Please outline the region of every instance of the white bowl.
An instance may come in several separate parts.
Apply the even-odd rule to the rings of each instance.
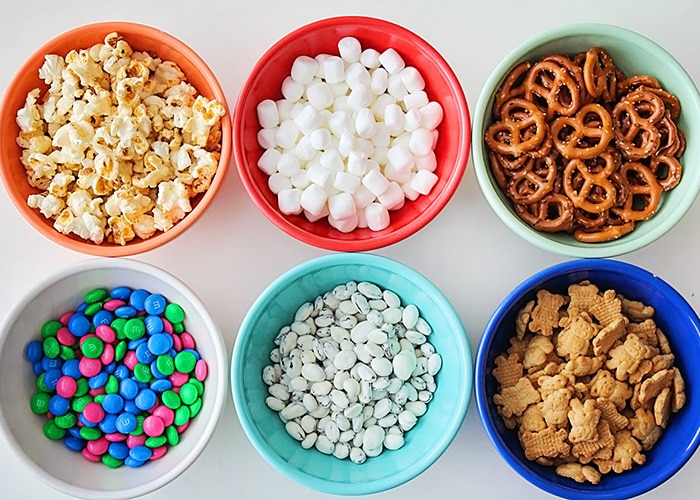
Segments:
[[[201,454],[212,435],[223,410],[228,388],[228,366],[226,348],[219,329],[204,305],[190,288],[172,275],[149,264],[122,258],[118,259],[90,259],[58,272],[39,283],[18,302],[4,320],[0,329],[0,428],[10,445],[11,452],[40,479],[53,488],[69,495],[91,499],[111,499],[130,498],[147,494],[165,485],[183,473]],[[86,292],[96,287],[113,288],[122,285],[162,294],[170,301],[179,303],[186,312],[184,323],[197,342],[197,350],[208,365],[209,371],[205,384],[202,409],[182,434],[179,444],[170,448],[162,458],[149,462],[138,468],[123,467],[112,469],[100,463],[91,463],[78,452],[71,451],[60,441],[51,441],[44,436],[42,429],[45,417],[32,414],[29,402],[36,389],[36,378],[25,356],[25,349],[30,340],[40,338],[40,330],[43,323],[77,307]]]

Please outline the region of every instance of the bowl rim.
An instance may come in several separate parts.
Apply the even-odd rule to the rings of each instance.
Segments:
[[[494,311],[484,329],[476,351],[475,368],[475,400],[480,420],[489,440],[500,456],[516,473],[533,485],[551,494],[567,498],[591,498],[611,500],[618,498],[631,498],[652,490],[669,479],[688,462],[700,445],[700,428],[696,431],[689,446],[680,451],[671,467],[665,466],[656,474],[649,476],[649,483],[639,483],[599,492],[588,490],[579,492],[574,488],[552,483],[534,474],[526,464],[511,453],[503,443],[498,431],[493,427],[489,404],[490,399],[482,380],[487,376],[489,348],[497,327],[503,316],[514,304],[528,294],[540,288],[551,279],[582,271],[590,270],[627,276],[635,280],[650,283],[665,296],[674,296],[677,304],[700,329],[700,318],[684,297],[666,281],[649,271],[636,265],[618,260],[594,258],[585,258],[558,263],[538,271],[523,281],[507,294]]]
[[[673,228],[688,211],[700,192],[700,176],[685,179],[687,189],[684,197],[674,201],[676,209],[657,226],[641,234],[633,231],[634,239],[621,239],[583,246],[575,245],[550,238],[546,235],[533,229],[521,220],[500,198],[498,188],[493,185],[489,166],[483,161],[485,150],[482,134],[485,130],[491,113],[486,108],[508,70],[512,68],[530,52],[556,39],[574,37],[579,35],[596,36],[607,36],[629,40],[647,53],[650,59],[659,58],[669,61],[669,65],[674,66],[678,75],[693,97],[692,109],[700,109],[700,94],[691,76],[675,57],[654,40],[636,31],[612,24],[585,22],[559,26],[539,33],[521,42],[495,67],[482,87],[475,109],[472,132],[472,159],[478,184],[489,205],[505,225],[521,238],[534,245],[547,251],[571,257],[586,258],[599,258],[614,257],[635,251],[651,244]]]
[[[28,456],[9,430],[7,421],[0,407],[0,432],[7,441],[12,452],[24,466],[47,485],[58,491],[70,495],[95,499],[120,498],[130,498],[142,496],[160,489],[184,473],[199,457],[205,449],[222,417],[228,391],[228,359],[226,346],[219,327],[201,300],[191,288],[174,275],[152,264],[127,258],[109,259],[94,257],[63,268],[44,278],[22,294],[20,300],[15,303],[0,324],[0,346],[3,346],[10,327],[21,313],[44,289],[65,279],[88,271],[125,269],[150,275],[168,284],[182,293],[200,314],[208,326],[217,364],[221,367],[219,386],[216,392],[211,389],[214,400],[212,417],[203,428],[202,435],[183,460],[170,469],[167,473],[141,485],[113,491],[91,489],[73,485],[51,475],[41,468]]]
[[[250,70],[238,95],[233,111],[233,154],[239,175],[246,191],[254,203],[267,219],[286,234],[307,244],[328,250],[338,251],[359,252],[374,250],[396,243],[414,234],[423,228],[437,216],[451,199],[460,184],[466,170],[471,150],[471,120],[468,102],[460,81],[453,69],[437,49],[417,33],[401,25],[381,18],[357,15],[345,15],[319,19],[296,28],[282,37],[267,49]],[[344,24],[373,28],[387,28],[400,33],[423,47],[441,68],[454,95],[459,120],[466,126],[458,145],[455,164],[448,177],[443,196],[439,197],[415,219],[403,226],[386,234],[378,234],[362,240],[350,239],[337,239],[301,229],[289,220],[275,207],[269,207],[257,192],[258,187],[248,171],[243,143],[242,119],[243,111],[253,87],[254,82],[262,67],[266,66],[282,48],[292,41],[320,29],[328,28]]]
[[[127,31],[133,33],[136,37],[140,33],[148,33],[162,39],[164,43],[176,50],[192,63],[203,76],[211,87],[212,96],[225,107],[227,115],[221,118],[222,139],[219,164],[215,175],[208,190],[202,194],[198,203],[184,218],[167,231],[159,233],[145,240],[135,239],[125,245],[102,244],[98,245],[89,241],[74,239],[46,226],[43,216],[26,205],[26,199],[22,198],[17,191],[8,187],[12,181],[8,171],[10,165],[0,165],[0,178],[10,199],[24,219],[41,234],[57,244],[74,251],[92,256],[115,257],[131,256],[149,251],[168,243],[192,226],[211,203],[215,194],[223,183],[227,173],[232,155],[232,132],[230,110],[224,90],[215,74],[202,57],[183,41],[173,35],[154,26],[130,21],[102,21],[80,25],[54,35],[35,50],[26,58],[8,83],[4,94],[0,100],[0,123],[5,126],[14,125],[15,110],[10,107],[10,101],[15,94],[9,90],[17,87],[27,74],[35,74],[38,68],[34,61],[43,60],[44,55],[55,52],[55,45],[61,40],[74,37],[78,37],[101,30],[122,32]],[[0,133],[0,147],[4,147],[6,137]],[[132,40],[127,40],[133,46],[139,43]],[[150,52],[156,52],[156,49],[146,49]]]
[[[237,416],[245,435],[259,454],[275,469],[291,480],[308,488],[329,494],[342,495],[365,495],[382,492],[399,486],[415,478],[435,463],[443,454],[459,432],[469,407],[473,390],[473,357],[467,334],[462,322],[452,304],[442,291],[425,276],[405,264],[390,258],[370,253],[359,252],[332,254],[314,258],[301,263],[283,273],[270,283],[256,299],[243,319],[235,340],[231,356],[230,385]],[[300,470],[292,468],[264,443],[245,410],[247,403],[240,385],[244,363],[244,345],[253,333],[253,323],[260,310],[275,296],[280,288],[310,273],[327,267],[347,264],[394,270],[400,273],[429,295],[443,304],[450,315],[449,321],[455,327],[451,333],[461,350],[464,361],[463,372],[464,390],[457,404],[457,410],[448,427],[443,432],[435,447],[425,453],[412,467],[399,471],[390,477],[368,482],[340,483],[311,476]]]

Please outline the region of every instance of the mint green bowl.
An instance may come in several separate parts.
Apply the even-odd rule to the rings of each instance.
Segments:
[[[232,352],[231,382],[234,405],[244,432],[257,451],[273,467],[291,479],[309,488],[330,494],[347,495],[371,494],[396,487],[418,476],[440,457],[455,437],[465,417],[472,392],[473,373],[471,352],[466,332],[452,305],[438,288],[418,272],[399,262],[368,253],[340,253],[320,257],[301,264],[286,272],[267,287],[250,308],[240,327]],[[302,304],[349,280],[373,282],[398,294],[404,303],[414,303],[434,331],[429,338],[443,359],[442,368],[436,377],[437,389],[426,413],[418,419],[417,425],[405,434],[405,445],[398,450],[384,452],[360,465],[323,454],[315,449],[306,450],[288,435],[278,415],[266,406],[267,388],[261,377],[263,367],[269,364],[269,353],[274,348],[273,340],[281,327],[290,324],[298,307]]]
[[[700,169],[695,167],[700,157],[700,96],[692,79],[676,59],[656,43],[642,35],[624,28],[601,24],[576,24],[553,29],[524,42],[509,54],[495,69],[486,82],[479,97],[473,117],[472,156],[478,183],[488,203],[504,223],[519,236],[534,245],[551,252],[576,257],[611,257],[635,251],[662,237],[683,217],[693,203],[700,189]],[[602,47],[609,53],[618,67],[628,76],[644,74],[656,77],[664,88],[677,96],[682,108],[678,126],[685,134],[687,142],[686,150],[681,159],[684,168],[680,184],[664,195],[657,211],[649,220],[639,223],[632,232],[616,240],[599,243],[581,243],[568,234],[549,234],[536,231],[518,217],[509,199],[502,193],[491,172],[484,140],[485,131],[492,122],[491,112],[494,96],[511,69],[525,60],[535,61],[546,55],[557,54],[573,55],[595,46]]]

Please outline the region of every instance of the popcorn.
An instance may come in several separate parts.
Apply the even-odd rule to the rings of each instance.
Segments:
[[[74,234],[98,244],[107,241],[122,245],[135,238],[145,239],[169,229],[191,211],[191,198],[208,190],[219,166],[221,144],[221,118],[227,113],[223,104],[199,95],[176,64],[133,49],[118,33],[110,33],[99,43],[91,47],[72,50],[64,56],[47,54],[38,74],[48,87],[46,93],[37,88],[28,93],[23,107],[17,111],[16,120],[20,131],[16,142],[23,149],[21,158],[29,184],[43,192],[28,196],[27,205],[40,211],[44,217],[54,219],[54,228],[65,234]]]

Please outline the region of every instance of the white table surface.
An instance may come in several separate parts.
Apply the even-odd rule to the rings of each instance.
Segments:
[[[429,41],[447,60],[460,79],[472,111],[484,82],[501,59],[522,41],[546,29],[575,22],[606,22],[633,29],[655,40],[673,54],[694,78],[700,77],[699,51],[700,3],[693,0],[599,1],[576,2],[554,1],[384,0],[327,1],[309,0],[102,1],[96,0],[28,1],[4,0],[0,24],[0,92],[29,54],[54,35],[79,25],[106,20],[126,20],[150,24],[177,36],[203,56],[221,81],[231,108],[253,63],[277,40],[295,28],[320,18],[342,15],[370,15],[399,23]],[[269,223],[247,196],[232,162],[229,175],[209,211],[184,235],[162,248],[134,257],[161,267],[182,279],[204,300],[222,330],[229,352],[244,313],[264,287],[281,273],[302,262],[329,252],[295,241]],[[495,216],[478,189],[471,159],[460,187],[444,211],[425,228],[404,241],[375,252],[414,267],[441,288],[460,313],[474,353],[483,329],[494,308],[512,288],[536,271],[569,258],[541,251],[517,237]],[[331,497],[297,485],[265,463],[243,434],[229,397],[222,420],[205,452],[181,477],[146,498],[158,499],[225,498],[325,499]],[[473,398],[463,425],[452,445],[430,469],[402,487],[372,496],[378,500],[413,498],[545,498],[549,496],[520,478],[498,455],[482,429]],[[0,189],[0,316],[6,315],[14,303],[42,276],[89,257],[61,248],[38,234],[16,211],[4,190]],[[700,309],[700,272],[698,265],[700,203],[696,202],[681,222],[660,241],[618,259],[650,269],[676,287],[696,309]],[[0,498],[67,498],[42,484],[7,451],[0,451]],[[697,453],[677,475],[645,496],[649,499],[698,498],[700,459]]]

